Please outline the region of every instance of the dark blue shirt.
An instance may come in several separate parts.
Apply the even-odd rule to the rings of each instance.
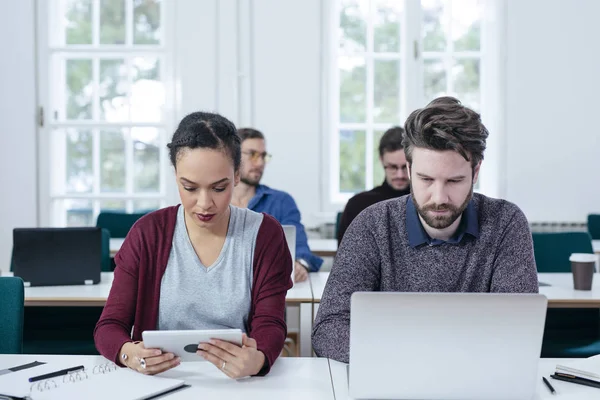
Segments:
[[[308,264],[311,272],[315,272],[319,270],[324,260],[311,253],[308,243],[304,227],[301,223],[301,214],[293,198],[288,193],[270,188],[264,185],[258,185],[256,188],[256,195],[249,201],[248,208],[256,212],[263,212],[272,216],[282,225],[294,225],[296,228],[296,259],[304,259]]]
[[[416,208],[412,199],[412,195],[408,195],[406,202],[406,225],[409,245],[414,248],[418,247],[425,244],[433,246],[449,243],[455,244],[461,242],[466,234],[476,238],[479,236],[479,226],[478,215],[472,199],[468,204],[462,215],[462,218],[458,228],[454,235],[446,241],[432,238],[426,232],[422,225]]]

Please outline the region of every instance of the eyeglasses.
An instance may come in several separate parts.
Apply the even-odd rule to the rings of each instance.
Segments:
[[[242,154],[244,154],[248,156],[249,157],[251,161],[256,162],[260,159],[261,159],[266,163],[270,161],[272,157],[272,155],[265,152],[262,153],[254,151],[243,151]]]
[[[389,165],[384,165],[384,169],[387,170],[392,171],[390,172],[395,173],[399,171],[397,170],[406,170],[406,165],[400,166],[393,164],[387,164]]]

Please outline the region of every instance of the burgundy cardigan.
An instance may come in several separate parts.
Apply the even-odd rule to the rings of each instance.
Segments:
[[[120,349],[126,342],[142,340],[142,332],[146,330],[156,330],[157,326],[161,281],[166,268],[171,249],[177,216],[178,206],[172,206],[148,214],[138,220],[131,229],[115,258],[116,266],[112,287],[104,309],[94,331],[95,346],[102,355],[120,365],[118,358]],[[264,218],[259,229],[256,241],[253,265],[253,280],[251,296],[251,307],[248,320],[249,330],[248,335],[256,340],[258,349],[264,353],[266,359],[265,365],[258,375],[267,374],[283,348],[287,330],[285,319],[285,298],[287,291],[293,284],[291,279],[292,267],[291,257],[281,225],[271,216],[264,214]]]

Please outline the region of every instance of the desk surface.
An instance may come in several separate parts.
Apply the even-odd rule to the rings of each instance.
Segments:
[[[25,288],[25,306],[104,306],[112,285],[113,279],[113,272],[102,272],[101,277],[101,282],[96,285],[51,286],[45,287],[31,287]],[[296,283],[293,288],[287,292],[286,299],[286,304],[312,303],[313,299],[311,286],[309,280],[304,282]]]
[[[308,239],[308,243],[309,247],[314,254],[321,256],[330,257],[335,256],[337,249],[337,239]],[[110,241],[110,252],[113,257],[116,254],[122,245],[124,240],[125,239],[119,238],[111,238]]]
[[[600,308],[600,274],[595,274],[592,289],[591,291],[584,291],[574,290],[573,285],[572,273],[539,273],[539,281],[552,285],[539,287],[540,293],[545,295],[548,299],[548,304],[550,308]],[[309,273],[312,286],[313,294],[315,303],[320,303],[325,285],[329,276],[328,272]]]
[[[285,399],[294,400],[298,399],[333,400],[333,389],[330,376],[328,360],[316,358],[281,358],[276,361],[270,373],[265,377],[255,377],[250,379],[234,380],[230,379],[208,362],[202,362],[184,363],[178,367],[159,376],[181,379],[193,387],[173,393],[166,397],[170,400],[197,399],[241,399],[245,400],[264,399]],[[100,356],[27,355],[0,355],[0,370],[35,361],[55,362],[65,364],[92,366],[104,363],[108,361]]]
[[[559,399],[563,400],[573,399],[577,399],[581,400],[598,398],[599,393],[599,389],[560,381],[549,378],[549,375],[553,373],[557,363],[565,364],[574,360],[568,359],[540,359],[538,374],[540,377],[538,387],[538,394],[534,400]],[[342,400],[350,399],[348,392],[348,386],[347,365],[333,360],[329,360],[332,382],[336,400],[344,399]],[[557,395],[552,395],[544,385],[541,378],[542,376],[546,377],[557,392]]]

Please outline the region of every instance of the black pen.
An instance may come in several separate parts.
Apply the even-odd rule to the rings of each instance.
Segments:
[[[556,394],[556,392],[555,390],[549,382],[545,377],[542,377],[543,381],[548,388],[552,394]]]
[[[79,365],[81,366],[73,367],[69,368],[50,373],[33,377],[29,378],[29,382],[34,382],[59,376],[66,375],[71,372],[79,371],[84,369],[84,365]]]

